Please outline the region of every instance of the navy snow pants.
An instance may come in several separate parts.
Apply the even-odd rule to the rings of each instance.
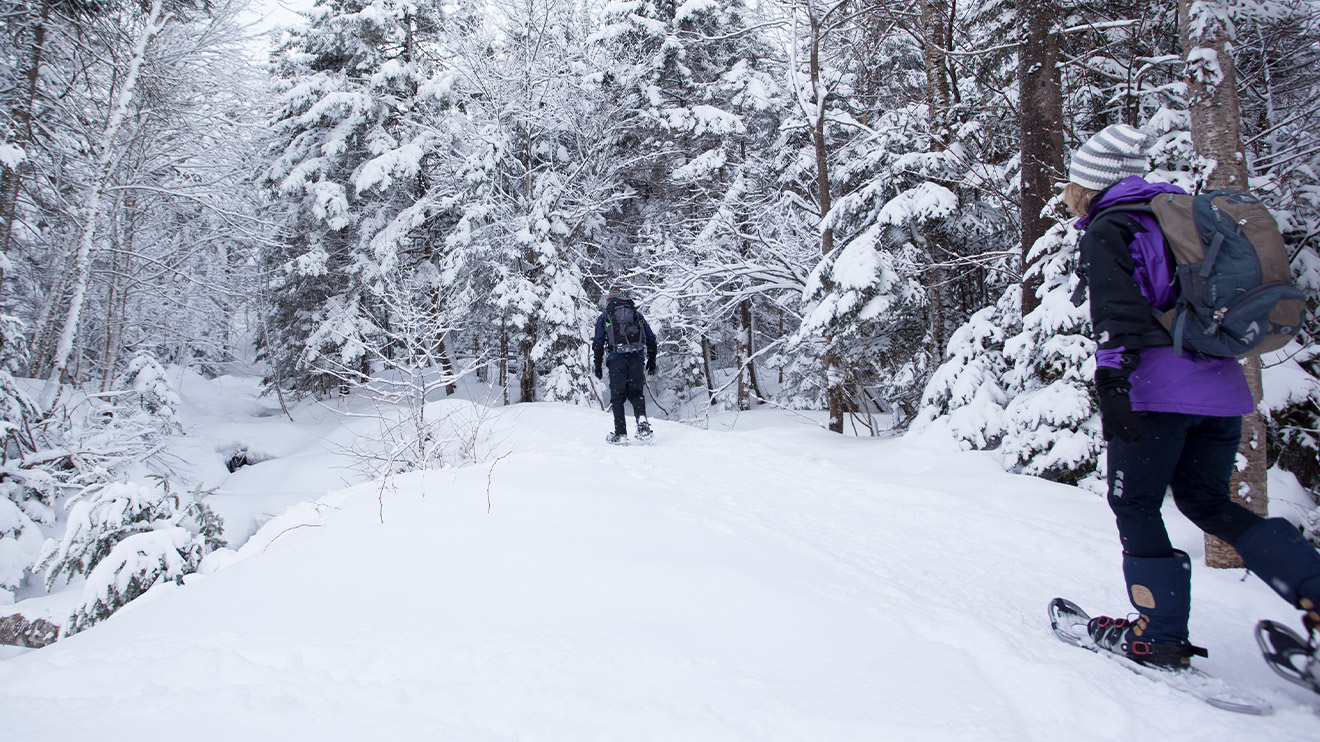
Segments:
[[[634,413],[638,419],[646,416],[644,391],[645,379],[645,360],[641,354],[619,356],[606,362],[609,376],[611,409],[614,417],[615,433],[626,434],[626,425],[624,402],[631,401]]]
[[[1144,412],[1144,433],[1135,445],[1116,439],[1109,441],[1107,452],[1109,503],[1115,515],[1124,552],[1132,557],[1157,558],[1175,555],[1160,511],[1167,490],[1171,489],[1176,507],[1201,529],[1231,544],[1264,519],[1229,499],[1229,486],[1241,433],[1241,418],[1203,416],[1161,412]]]

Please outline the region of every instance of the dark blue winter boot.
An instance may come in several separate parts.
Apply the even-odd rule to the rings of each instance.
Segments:
[[[1272,518],[1263,521],[1250,529],[1233,544],[1246,566],[1289,603],[1306,612],[1303,620],[1311,630],[1320,629],[1320,554],[1291,523],[1281,518]]]
[[[1141,664],[1170,669],[1188,668],[1191,656],[1206,656],[1206,650],[1188,643],[1188,622],[1190,610],[1190,560],[1184,552],[1175,552],[1175,556],[1162,558],[1141,558],[1124,555],[1123,568],[1131,602],[1138,612],[1134,619],[1116,619],[1102,616],[1091,619],[1087,631],[1100,648],[1123,655]]]

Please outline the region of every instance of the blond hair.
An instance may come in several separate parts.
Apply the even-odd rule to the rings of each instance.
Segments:
[[[1075,216],[1082,217],[1089,213],[1094,198],[1099,192],[1069,181],[1064,187],[1062,195],[1064,203]]]

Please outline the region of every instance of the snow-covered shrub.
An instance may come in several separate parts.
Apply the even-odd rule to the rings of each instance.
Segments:
[[[998,302],[975,313],[966,324],[954,332],[949,342],[945,362],[936,369],[924,391],[916,425],[924,426],[941,417],[946,417],[951,431],[964,448],[978,450],[992,449],[1000,445],[1005,431],[1005,407],[1009,401],[1004,374],[1007,364],[1003,352],[1005,337],[1020,330],[1020,287],[1014,285]]]
[[[157,477],[156,486],[127,481],[111,481],[90,486],[70,501],[66,530],[61,539],[47,539],[35,569],[46,570],[46,588],[51,591],[62,578],[66,582],[81,574],[87,576],[82,604],[74,611],[64,633],[75,633],[106,617],[162,579],[176,579],[195,570],[204,555],[225,545],[222,520],[203,502],[204,493],[197,491],[184,498],[172,491],[167,478]]]
[[[41,416],[36,404],[17,385],[7,370],[0,369],[0,446],[0,500],[8,500],[21,509],[28,518],[43,523],[52,523],[54,519],[51,509],[55,492],[54,477],[43,467],[48,461],[33,452],[36,447],[36,428]],[[0,557],[0,569],[4,568],[3,557]]]
[[[51,508],[53,492],[52,478],[30,457],[35,447],[34,427],[41,417],[38,407],[17,385],[11,374],[26,363],[27,347],[21,322],[11,316],[0,316],[0,602],[5,602],[23,581],[39,553],[42,539],[37,523],[51,523],[55,520]]]
[[[1004,354],[1012,367],[1007,377],[1013,399],[1007,406],[1003,456],[1011,469],[1053,480],[1076,485],[1096,472],[1103,443],[1098,426],[1091,422],[1097,411],[1089,380],[1094,370],[1095,343],[1090,336],[1089,304],[1074,306],[1071,300],[1077,256],[1075,231],[1059,223],[1033,245],[1029,275],[1039,273],[1041,283],[1037,293],[1041,304],[1022,319],[1022,332],[1005,341]]]
[[[28,355],[28,348],[24,324],[18,318],[8,315],[0,314],[0,370],[12,375],[19,373],[22,368],[26,366]]]
[[[159,582],[170,581],[180,582],[184,575],[195,572],[206,552],[198,536],[179,526],[168,526],[160,529],[133,534],[118,542],[106,557],[91,570],[84,588],[82,602],[70,616],[63,631],[65,636],[77,633],[108,617],[121,607],[137,598]]]
[[[352,453],[373,477],[452,465],[471,459],[472,441],[483,420],[483,414],[466,415],[472,408],[465,403],[455,406],[443,404],[457,381],[485,362],[480,357],[454,361],[449,346],[454,336],[445,305],[448,298],[443,280],[434,266],[422,266],[409,275],[384,276],[372,287],[374,303],[383,309],[387,319],[377,331],[378,343],[360,348],[373,374],[356,371],[357,361],[325,366],[359,397],[374,407],[375,427],[352,444]]]
[[[1302,248],[1293,261],[1295,283],[1308,295],[1309,311],[1297,340],[1275,353],[1264,356],[1262,407],[1268,416],[1270,460],[1295,475],[1303,488],[1307,490],[1320,508],[1320,325],[1320,258],[1311,248]],[[1320,527],[1312,527],[1307,530],[1312,541],[1320,545]],[[1320,509],[1308,518],[1320,526]]]
[[[0,497],[0,604],[12,602],[13,594],[22,583],[29,569],[39,555],[43,539],[37,525],[10,498]]]
[[[124,403],[135,406],[155,420],[163,432],[172,432],[178,430],[176,415],[180,400],[169,383],[165,370],[151,353],[141,351],[133,357],[125,371],[117,377],[114,387],[122,392]]]
[[[672,399],[672,405],[682,419],[699,417],[712,405],[703,370],[706,351],[699,333],[678,329],[674,334],[683,333],[676,339],[668,342],[661,340],[660,355],[663,359],[670,348],[676,349],[666,364],[670,371],[659,378],[668,386],[659,388],[661,394]]]
[[[26,364],[28,352],[23,325],[20,321],[10,315],[0,315],[0,461],[7,462],[12,459],[19,458],[33,449],[31,425],[39,416],[39,408],[15,383],[13,375]]]
[[[52,415],[35,425],[36,407],[20,393],[6,371],[0,371],[0,404],[4,405],[5,451],[0,463],[0,511],[11,502],[16,512],[0,516],[0,574],[0,589],[14,589],[26,572],[36,573],[48,568],[45,587],[49,590],[59,575],[69,578],[84,572],[101,559],[113,544],[137,526],[113,527],[113,523],[151,522],[163,517],[160,507],[138,496],[108,495],[119,505],[87,512],[88,501],[101,502],[100,496],[130,476],[150,472],[161,431],[178,428],[170,404],[177,405],[177,398],[164,382],[163,371],[154,360],[138,364],[138,372],[120,379],[130,391],[127,404],[124,395],[111,394],[114,403],[88,397],[71,406],[61,403]],[[39,526],[55,527],[61,505],[74,511],[65,536],[71,540],[59,555],[51,555]],[[68,492],[79,492],[71,502],[60,502]],[[90,533],[98,534],[81,548],[74,544],[88,538]]]
[[[1320,547],[1320,419],[1320,381],[1314,369],[1320,366],[1320,346],[1313,344],[1304,347],[1295,341],[1277,353],[1264,356],[1262,407],[1267,415],[1269,456],[1271,465],[1275,464],[1293,474],[1312,499],[1312,512],[1301,514],[1309,538]]]
[[[919,425],[944,417],[963,446],[976,449],[998,448],[1007,469],[1077,485],[1097,476],[1103,443],[1095,417],[1096,406],[1090,388],[1095,343],[1090,338],[1089,305],[1074,306],[1071,301],[1077,255],[1077,233],[1063,224],[1058,224],[1034,244],[1026,282],[1038,277],[1038,308],[1020,318],[1020,286],[1010,287],[995,305],[981,310],[951,336],[947,360],[935,372],[923,395]]]
[[[35,402],[17,386],[12,376],[6,371],[0,370],[0,460],[7,461],[21,457],[34,448],[31,425],[39,416],[39,411]]]
[[[821,371],[825,366],[823,356],[824,342],[799,343],[767,358],[765,366],[777,369],[782,379],[776,401],[782,407],[798,410],[822,410],[828,405],[826,377]]]
[[[135,483],[115,481],[89,487],[70,502],[66,528],[61,541],[48,541],[38,566],[46,571],[46,587],[52,589],[63,575],[66,581],[88,571],[106,556],[115,544],[134,533],[150,530],[152,522],[166,517],[168,508],[158,497],[144,486]]]

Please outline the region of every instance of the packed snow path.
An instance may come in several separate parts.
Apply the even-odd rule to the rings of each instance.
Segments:
[[[86,633],[0,662],[0,727],[6,740],[38,741],[433,740],[475,741],[802,740],[1233,740],[1237,742],[1316,739],[1320,700],[1272,675],[1254,649],[1251,630],[1260,617],[1295,623],[1296,615],[1261,584],[1235,571],[1194,570],[1193,639],[1212,650],[1200,666],[1259,692],[1278,709],[1267,719],[1226,713],[1052,638],[1044,611],[1049,598],[1064,594],[1100,610],[1126,612],[1113,521],[1102,498],[1072,488],[1003,473],[990,454],[953,452],[936,433],[895,440],[839,438],[777,412],[744,416],[731,433],[658,422],[656,446],[611,447],[603,442],[609,416],[589,409],[537,403],[501,409],[489,424],[494,448],[481,465],[407,475],[343,490],[272,520],[222,569],[152,593]],[[1175,540],[1200,562],[1199,537],[1169,508]]]

